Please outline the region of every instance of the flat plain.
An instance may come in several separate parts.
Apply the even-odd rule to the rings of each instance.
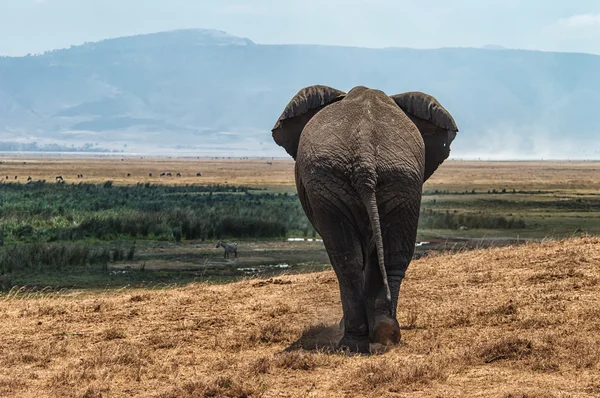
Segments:
[[[124,156],[112,156],[108,157],[74,157],[52,158],[32,157],[34,158],[5,157],[0,165],[0,176],[4,175],[4,180],[14,182],[17,175],[17,181],[26,182],[29,176],[34,180],[44,180],[55,183],[57,176],[62,176],[66,183],[103,183],[110,180],[116,185],[133,185],[139,183],[148,183],[166,185],[207,184],[220,184],[266,186],[294,186],[294,162],[290,160],[255,159],[193,158],[170,158],[166,157],[156,158]],[[172,176],[161,176],[161,173],[171,173]],[[198,172],[202,176],[195,176]],[[77,175],[84,175],[79,179]],[[182,174],[179,178],[176,173]]]
[[[178,185],[191,184],[226,184],[261,186],[294,186],[294,161],[290,159],[254,158],[184,158],[116,156],[104,157],[26,157],[4,156],[0,165],[0,174],[12,182],[17,175],[18,181],[25,182],[30,175],[33,180],[55,181],[55,177],[60,175],[69,183],[87,182],[100,183],[110,180],[117,184],[153,183]],[[424,191],[439,189],[456,192],[475,189],[480,191],[489,189],[544,190],[571,191],[597,193],[600,189],[600,162],[588,161],[469,161],[447,160],[436,172],[425,185]],[[173,177],[159,177],[163,173],[171,172]],[[77,174],[83,174],[84,179],[78,179]],[[181,172],[182,177],[174,177]],[[203,175],[196,178],[198,172]]]
[[[461,236],[467,238],[483,237],[500,238],[506,237],[536,238],[555,237],[580,232],[600,232],[600,162],[584,161],[498,161],[494,162],[449,160],[445,162],[425,184],[422,208],[431,212],[430,217],[422,217],[420,240]],[[262,188],[272,192],[295,193],[294,164],[292,159],[156,158],[122,156],[80,158],[74,157],[52,158],[4,157],[0,166],[0,180],[4,183],[26,183],[29,176],[34,181],[55,182],[57,176],[62,176],[66,184],[92,183],[101,184],[109,181],[116,186],[144,184],[176,186],[213,185],[239,185]],[[491,217],[504,217],[498,222],[481,219]],[[170,172],[171,176],[160,176]]]
[[[384,353],[355,357],[331,350],[340,333],[337,324],[342,314],[337,283],[320,241],[287,241],[290,236],[313,239],[296,203],[292,161],[272,159],[45,158],[3,157],[0,166],[0,206],[4,246],[0,248],[0,281],[5,290],[0,297],[0,396],[17,397],[313,397],[600,397],[600,294],[600,240],[592,235],[600,231],[600,162],[446,162],[425,185],[419,236],[449,250],[465,240],[481,248],[434,251],[412,262],[402,288],[398,316],[403,332],[403,344]],[[207,205],[233,209],[248,222],[270,215],[276,220],[285,218],[286,236],[261,225],[267,237],[241,237],[239,258],[224,259],[215,237],[202,234],[228,230],[201,218]],[[171,229],[177,220],[186,220],[181,241],[173,241]],[[72,266],[46,260],[50,254],[75,262]],[[521,244],[508,247],[484,247],[483,242],[505,244],[516,240]],[[26,267],[18,258],[25,253],[32,258]],[[55,176],[62,175],[66,183],[55,184]]]

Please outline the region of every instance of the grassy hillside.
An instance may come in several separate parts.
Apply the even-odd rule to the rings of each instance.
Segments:
[[[596,154],[595,135],[600,128],[600,119],[590,117],[600,99],[600,57],[593,55],[510,50],[458,49],[419,50],[400,48],[376,49],[302,45],[261,45],[213,31],[188,30],[112,39],[20,58],[0,57],[0,130],[5,140],[51,140],[79,144],[96,143],[118,149],[148,147],[186,148],[207,154],[218,149],[233,152],[284,154],[271,140],[269,131],[285,105],[298,90],[306,85],[326,84],[346,91],[359,84],[381,89],[390,94],[414,90],[425,91],[437,97],[454,116],[462,132],[453,146],[453,154],[508,155],[512,154],[568,157],[576,154],[589,157]]]
[[[252,279],[229,285],[194,284],[181,288],[161,290],[130,290],[90,292],[28,293],[16,291],[0,296],[0,336],[0,395],[10,397],[98,397],[102,396],[169,397],[307,397],[378,396],[527,397],[591,397],[600,394],[599,310],[600,238],[577,238],[515,247],[480,250],[451,255],[435,255],[412,262],[402,289],[398,316],[403,332],[403,344],[377,356],[348,356],[331,351],[331,344],[340,336],[336,325],[341,315],[338,287],[333,272],[278,277],[274,279]]]

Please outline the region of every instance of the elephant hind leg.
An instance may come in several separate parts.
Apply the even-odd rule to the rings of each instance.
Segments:
[[[384,286],[381,280],[382,276],[378,266],[376,252],[369,253],[369,260],[365,272],[365,292],[371,342],[385,345],[396,344],[400,342],[400,328],[396,318],[396,311],[398,303],[400,287],[406,271],[413,255],[418,221],[418,206],[411,203],[406,203],[394,206],[394,202],[388,205],[384,204],[380,209],[385,221],[382,225],[383,243],[385,250],[385,265],[387,273],[387,278],[391,293],[392,299],[391,305],[386,299]]]
[[[400,343],[401,335],[400,327],[395,316],[395,307],[391,307],[390,303],[387,299],[386,294],[377,262],[377,257],[375,253],[371,253],[365,274],[366,278],[365,289],[365,294],[366,298],[365,303],[369,326],[370,338],[371,343],[386,346]],[[387,276],[392,296],[392,302],[394,306],[397,301],[400,285],[402,278],[398,278],[393,269]],[[390,261],[386,266],[395,266]]]
[[[360,237],[358,233],[348,222],[346,218],[331,211],[318,207],[316,218],[319,222],[319,230],[339,283],[343,314],[344,335],[337,347],[355,352],[369,352],[369,333],[364,298],[363,256]]]

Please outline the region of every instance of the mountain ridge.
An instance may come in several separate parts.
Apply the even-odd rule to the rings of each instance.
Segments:
[[[298,90],[307,85],[324,84],[346,91],[359,84],[382,90],[389,94],[417,90],[434,95],[453,115],[459,126],[459,136],[453,145],[453,156],[559,156],[563,151],[570,157],[595,155],[600,149],[595,142],[600,122],[589,117],[600,102],[600,56],[592,54],[543,52],[510,49],[498,50],[467,48],[418,49],[398,48],[375,49],[356,47],[309,45],[263,45],[219,31],[199,29],[173,31],[114,38],[30,56],[0,58],[0,133],[5,141],[72,142],[76,143],[95,142],[104,146],[169,150],[185,147],[206,152],[227,152],[229,148],[242,148],[229,152],[284,154],[271,140],[270,129],[285,105]]]

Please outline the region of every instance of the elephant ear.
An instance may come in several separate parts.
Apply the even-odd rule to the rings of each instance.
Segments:
[[[424,181],[426,181],[437,169],[444,160],[448,158],[450,151],[450,145],[458,132],[458,128],[454,120],[450,114],[434,97],[421,92],[408,92],[401,94],[390,96],[401,109],[402,109],[418,128],[423,138],[425,145],[425,170]]]
[[[313,116],[325,107],[344,98],[345,93],[330,87],[322,85],[315,85],[301,89],[292,99],[288,104],[279,118],[272,130],[272,135],[275,142],[282,147],[295,159],[301,134],[305,126]]]

